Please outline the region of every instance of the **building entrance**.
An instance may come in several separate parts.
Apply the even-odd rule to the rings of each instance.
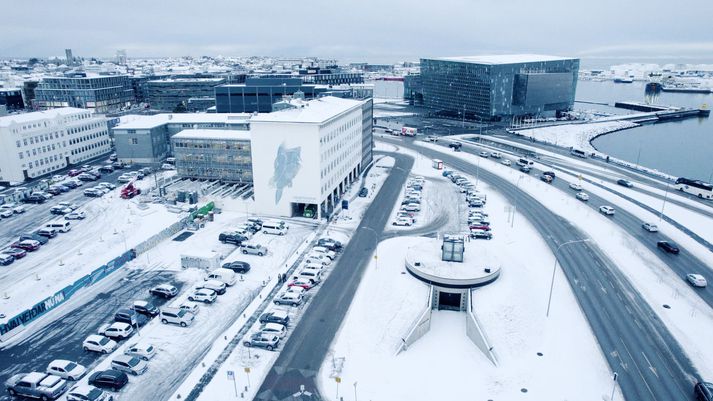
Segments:
[[[451,293],[440,291],[438,298],[438,310],[448,310],[461,311],[461,293]]]

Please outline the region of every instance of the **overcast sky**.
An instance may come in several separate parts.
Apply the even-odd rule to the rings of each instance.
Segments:
[[[256,1],[234,0],[108,1],[52,0],[8,1],[3,6],[4,19],[0,29],[0,57],[34,57],[64,56],[64,48],[72,48],[76,56],[112,57],[118,49],[126,49],[129,57],[142,57],[220,55],[316,56],[348,61],[392,62],[417,59],[422,56],[443,56],[522,52],[584,57],[680,57],[704,60],[713,58],[713,0],[470,0],[374,0]]]

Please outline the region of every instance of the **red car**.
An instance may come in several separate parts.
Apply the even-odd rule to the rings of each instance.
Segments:
[[[295,279],[295,280],[288,284],[288,287],[300,287],[306,290],[313,288],[315,284],[312,280],[308,279],[300,278]]]
[[[33,240],[21,240],[23,241],[16,242],[11,245],[11,247],[20,249],[31,252],[39,249],[41,245],[39,241]]]
[[[0,252],[1,253],[12,255],[15,259],[19,259],[22,258],[28,254],[25,250],[18,248],[14,248],[10,247],[1,251]]]
[[[489,225],[484,224],[480,223],[476,223],[469,226],[469,229],[472,230],[476,229],[477,230],[481,230],[490,231],[490,229]]]
[[[67,174],[68,176],[73,177],[78,175],[82,173],[82,171],[75,169],[71,169]]]

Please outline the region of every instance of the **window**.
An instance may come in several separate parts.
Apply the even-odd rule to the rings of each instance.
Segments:
[[[136,138],[130,138],[130,144],[134,145],[138,145],[138,139]]]

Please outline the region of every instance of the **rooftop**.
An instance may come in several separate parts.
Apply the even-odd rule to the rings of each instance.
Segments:
[[[277,122],[300,123],[321,123],[350,110],[355,107],[361,107],[362,102],[357,100],[345,99],[328,96],[308,101],[303,101],[299,99],[294,99],[289,103],[297,107],[294,108],[282,110],[255,116],[251,119],[251,123],[260,122]]]
[[[214,123],[232,123],[239,124],[249,122],[251,114],[245,113],[163,113],[149,116],[137,115],[121,116],[119,125],[114,129],[151,129],[168,123],[187,124]]]
[[[491,55],[469,56],[443,57],[430,59],[435,60],[448,61],[481,64],[488,64],[492,65],[503,64],[510,64],[532,62],[559,61],[562,60],[571,60],[576,58],[563,57],[546,55],[526,54],[512,54],[508,55]]]
[[[49,110],[32,112],[28,113],[14,114],[0,117],[0,126],[8,126],[12,124],[19,124],[46,119],[53,119],[61,116],[65,116],[83,113],[91,113],[86,109],[67,107],[62,108],[50,109]]]
[[[197,82],[208,83],[221,83],[225,81],[225,78],[165,78],[163,79],[159,79],[147,81],[150,82],[159,83],[182,82],[194,82],[199,83]]]
[[[181,131],[172,137],[178,139],[204,139],[227,140],[238,140],[249,141],[251,137],[250,131],[238,130],[208,129],[188,129]]]

